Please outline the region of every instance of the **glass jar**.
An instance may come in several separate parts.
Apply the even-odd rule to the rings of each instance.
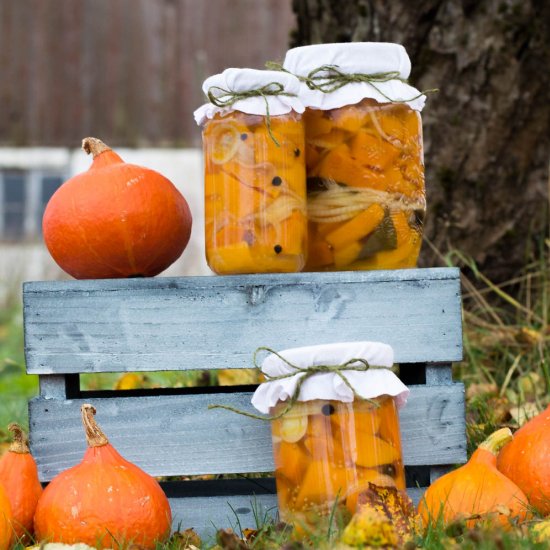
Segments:
[[[364,99],[359,104],[326,111],[307,109],[305,115],[309,234],[308,260],[306,270],[358,270],[408,268],[416,266],[422,240],[422,230],[425,213],[425,194],[421,120],[418,112],[403,104],[380,104],[371,99]]]
[[[345,403],[335,400],[316,400],[298,403],[283,417],[272,422],[272,432],[279,511],[283,521],[305,528],[309,526],[317,528],[336,514],[337,520],[346,523],[356,511],[359,494],[369,489],[369,484],[406,490],[397,409],[394,399],[388,396],[381,396],[372,401]],[[271,410],[275,416],[287,403],[282,403]]]
[[[205,240],[207,263],[216,274],[298,272],[305,266],[307,220],[306,211],[305,158],[304,151],[305,143],[304,130],[301,114],[303,107],[297,98],[299,81],[291,75],[278,72],[247,69],[228,69],[220,75],[215,75],[206,80],[203,89],[223,94],[217,98],[209,94],[211,101],[228,97],[230,102],[226,108],[208,104],[195,113],[202,126],[205,169]],[[258,96],[251,95],[257,90]]]
[[[399,429],[398,409],[406,404],[409,390],[391,369],[394,357],[391,346],[378,342],[345,342],[289,349],[278,353],[273,351],[262,361],[261,368],[267,381],[259,385],[251,401],[257,410],[271,416],[273,448],[279,511],[282,520],[293,525],[300,535],[312,529],[316,532],[330,528],[333,521],[342,526],[351,518],[370,489],[391,487],[400,491],[406,489]]]
[[[304,119],[306,142],[307,194],[308,206],[308,260],[305,270],[362,270],[408,268],[416,266],[422,240],[423,222],[426,210],[421,117],[425,96],[406,83],[410,70],[410,61],[404,48],[397,44],[381,43],[316,44],[287,51],[284,68],[306,80],[299,94],[306,108]]]

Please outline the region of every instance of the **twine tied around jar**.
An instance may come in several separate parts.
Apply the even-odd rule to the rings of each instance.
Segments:
[[[316,90],[326,93],[331,93],[351,83],[367,83],[391,103],[407,103],[413,101],[426,94],[438,92],[440,89],[435,88],[422,91],[417,95],[411,98],[399,100],[393,99],[388,96],[377,87],[375,83],[382,83],[397,80],[407,84],[408,80],[400,77],[398,71],[394,71],[375,73],[346,73],[341,71],[338,65],[323,65],[309,72],[307,76],[295,75],[300,81],[305,83],[312,90]],[[291,74],[281,63],[269,61],[266,64],[266,68],[285,72]]]
[[[210,102],[217,107],[230,107],[238,101],[249,98],[256,97],[262,97],[266,105],[266,125],[270,136],[277,147],[281,146],[273,134],[271,128],[271,122],[268,103],[267,96],[280,96],[297,97],[297,94],[286,92],[282,83],[276,82],[271,82],[261,87],[239,92],[226,89],[216,86],[212,86],[208,89],[207,96]],[[222,93],[218,95],[214,94],[215,89]]]
[[[298,379],[294,392],[286,402],[286,405],[282,411],[272,416],[262,416],[225,405],[215,404],[208,405],[208,409],[223,409],[258,420],[271,421],[278,419],[286,415],[299,400],[301,388],[305,381],[317,374],[324,373],[332,373],[337,375],[352,392],[356,399],[369,402],[376,407],[380,407],[377,401],[367,398],[365,398],[358,394],[348,380],[342,373],[346,371],[367,372],[369,369],[384,368],[370,365],[366,359],[360,358],[352,358],[341,364],[333,365],[315,365],[307,367],[301,367],[294,364],[274,350],[270,348],[261,346],[257,348],[254,353],[253,358],[254,367],[261,370],[261,368],[257,361],[257,357],[260,352],[265,351],[270,353],[276,356],[295,371],[283,375],[273,376],[263,373],[268,382],[286,379],[301,374],[305,374]]]

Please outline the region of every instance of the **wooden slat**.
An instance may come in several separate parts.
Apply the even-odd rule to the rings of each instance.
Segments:
[[[368,272],[313,273],[227,277],[198,277],[28,283],[24,285],[25,336],[27,371],[33,374],[204,369],[217,368],[243,368],[251,366],[251,356],[256,347],[263,345],[279,350],[291,347],[341,341],[376,340],[394,346],[396,362],[408,363],[453,361],[462,359],[462,341],[459,272],[453,268]]]
[[[269,424],[224,410],[207,410],[208,405],[214,403],[229,405],[245,410],[252,410],[249,393],[225,394],[173,395],[149,397],[96,398],[91,401],[98,410],[97,420],[121,454],[155,476],[194,475],[217,473],[269,472],[274,469]],[[461,384],[436,387],[412,386],[408,404],[401,412],[404,462],[408,465],[426,465],[459,463],[465,460],[464,390]],[[56,474],[80,461],[85,449],[85,441],[80,421],[80,407],[84,400],[61,400],[37,398],[30,403],[30,421],[32,450],[38,464],[40,478],[43,482],[52,479]]]

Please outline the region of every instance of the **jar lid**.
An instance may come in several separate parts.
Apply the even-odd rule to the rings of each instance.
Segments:
[[[413,87],[404,82],[409,76],[411,69],[410,59],[404,47],[400,44],[371,42],[356,42],[352,43],[323,44],[298,47],[289,50],[286,54],[283,66],[285,70],[299,77],[307,77],[312,72],[324,66],[336,66],[339,71],[348,74],[377,75],[388,73],[395,73],[395,78],[382,82],[351,82],[331,93],[309,88],[306,83],[301,83],[300,97],[306,107],[327,110],[357,103],[366,98],[371,98],[380,103],[396,101],[407,103],[413,110],[422,111],[427,97]]]
[[[219,113],[223,115],[233,111],[240,111],[247,114],[267,116],[268,108],[270,116],[287,114],[292,111],[303,113],[304,107],[298,96],[300,92],[300,81],[293,75],[279,71],[271,71],[242,68],[228,68],[221,73],[210,76],[204,82],[202,88],[205,95],[212,95],[219,105],[208,102],[197,109],[194,113],[195,120],[199,126]],[[254,91],[258,91],[258,95],[238,96]]]
[[[403,407],[410,391],[390,369],[393,365],[394,352],[390,345],[378,342],[346,342],[289,349],[268,356],[262,361],[261,370],[269,378],[291,375],[277,380],[270,380],[261,384],[253,394],[252,403],[256,409],[265,414],[278,403],[290,399],[294,394],[299,380],[307,374],[304,369],[324,365],[343,365],[354,359],[364,359],[371,367],[367,370],[341,370],[337,372],[316,372],[308,377],[301,385],[298,401],[309,401],[317,399],[335,400],[343,402],[353,402],[356,394],[363,398],[370,399],[384,395],[395,397],[398,407]],[[362,363],[357,362],[358,368],[364,367]],[[342,377],[346,379],[349,385],[344,381]]]

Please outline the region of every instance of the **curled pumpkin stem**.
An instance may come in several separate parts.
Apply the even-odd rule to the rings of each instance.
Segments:
[[[502,428],[493,433],[484,441],[479,445],[479,448],[484,449],[496,456],[499,452],[502,447],[511,441],[513,438],[511,430],[508,428]]]
[[[100,154],[106,151],[110,151],[112,149],[97,138],[92,137],[88,137],[83,139],[82,144],[82,149],[88,154],[92,154],[94,159]]]
[[[109,444],[109,440],[102,431],[97,424],[94,417],[96,413],[96,409],[90,404],[83,404],[81,407],[81,414],[82,420],[85,430],[87,442],[89,447],[100,447]]]
[[[9,447],[9,451],[20,454],[26,454],[30,453],[27,436],[23,430],[17,423],[12,423],[8,426],[8,430],[13,433],[13,441]]]

